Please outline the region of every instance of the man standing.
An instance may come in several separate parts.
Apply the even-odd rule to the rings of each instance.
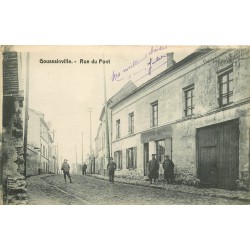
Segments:
[[[168,183],[173,183],[174,177],[174,163],[170,160],[168,155],[167,154],[163,163],[164,174],[164,178],[167,182]]]
[[[159,164],[157,160],[155,158],[155,154],[152,154],[152,158],[149,162],[149,172],[148,176],[150,181],[150,184],[152,184],[152,179],[154,179],[154,183],[155,183],[157,178],[158,178]]]
[[[71,177],[70,174],[69,170],[70,172],[70,168],[69,164],[68,164],[66,159],[64,159],[64,161],[62,165],[61,170],[63,171],[65,183],[66,181],[66,174],[70,180],[70,183],[72,183]]]
[[[86,175],[87,166],[85,162],[82,167],[82,174],[85,175]]]
[[[107,166],[108,172],[109,170],[109,180],[112,184],[114,181],[114,175],[116,168],[116,164],[113,160],[113,157],[110,157],[110,161]]]

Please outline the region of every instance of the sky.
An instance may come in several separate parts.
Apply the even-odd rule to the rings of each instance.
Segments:
[[[59,145],[59,162],[64,158],[68,159],[70,164],[75,163],[77,154],[77,162],[81,164],[82,158],[82,132],[83,134],[83,160],[85,160],[90,151],[90,108],[91,113],[92,146],[95,150],[94,141],[100,123],[99,119],[102,108],[104,104],[104,71],[106,76],[106,82],[107,98],[110,98],[130,80],[138,86],[166,69],[166,54],[174,51],[174,59],[177,63],[186,56],[196,50],[199,46],[190,46],[188,47],[159,45],[157,46],[18,46],[16,50],[22,52],[22,81],[24,85],[26,73],[25,67],[27,51],[30,53],[29,74],[30,89],[29,94],[29,107],[43,113],[47,122],[51,123],[52,130],[55,130],[55,143]],[[73,63],[49,63],[48,60],[70,60]]]

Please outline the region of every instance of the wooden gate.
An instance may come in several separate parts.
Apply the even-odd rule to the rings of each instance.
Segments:
[[[215,187],[229,189],[235,189],[236,185],[236,181],[239,177],[239,119],[197,129],[197,139],[198,161],[198,177],[200,180],[202,185],[205,186]]]

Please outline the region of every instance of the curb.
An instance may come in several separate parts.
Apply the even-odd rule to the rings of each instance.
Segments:
[[[135,183],[131,182],[131,183],[124,181],[119,180],[119,178],[115,178],[117,183],[120,183],[128,185],[140,186],[157,189],[165,190],[182,193],[197,195],[204,196],[220,198],[228,199],[233,200],[248,201],[250,205],[250,198],[240,197],[235,196],[233,197],[221,194],[213,194],[201,193],[191,192],[187,190],[179,190],[167,189],[166,187],[160,186],[149,185],[145,184]],[[106,181],[108,181],[108,179],[101,177],[94,175],[96,176],[91,175],[87,175],[87,176],[98,179]],[[117,180],[118,179],[118,182]]]

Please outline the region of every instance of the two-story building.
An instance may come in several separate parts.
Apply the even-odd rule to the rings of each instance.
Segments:
[[[106,128],[105,113],[105,106],[103,107],[99,120],[101,121],[100,122],[95,140],[95,173],[105,175],[108,162],[107,138],[106,135],[108,130],[109,136],[110,157],[112,154],[112,109],[109,108],[117,103],[118,103],[123,99],[128,96],[136,89],[136,85],[133,82],[129,81],[126,85],[107,101],[107,105],[108,109],[107,108],[108,124],[108,128]],[[115,154],[114,157],[117,157],[117,154]],[[120,168],[120,165],[117,167]]]
[[[129,95],[110,105],[112,119],[112,152],[118,165],[117,175],[133,173],[146,177],[148,173],[148,163],[153,153],[157,155],[157,159],[160,163],[160,173],[164,172],[161,166],[165,156],[169,155],[175,164],[176,180],[183,183],[194,183],[198,179],[203,186],[212,186],[229,189],[235,189],[240,181],[245,182],[249,179],[249,160],[250,96],[249,86],[250,82],[249,70],[250,66],[250,52],[248,47],[230,48],[201,48],[194,52],[137,88]]]

